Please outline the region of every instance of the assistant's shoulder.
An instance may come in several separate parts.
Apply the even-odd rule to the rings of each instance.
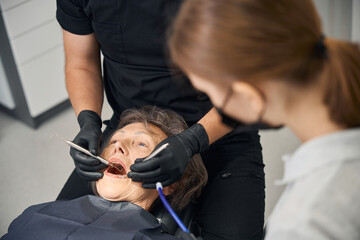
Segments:
[[[272,215],[268,227],[268,239],[327,239],[331,238],[338,239],[360,239],[360,200],[360,161],[357,159],[350,159],[312,174],[312,176],[299,181],[288,189],[285,192],[284,200]]]

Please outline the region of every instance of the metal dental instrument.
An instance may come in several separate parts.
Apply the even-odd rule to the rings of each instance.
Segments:
[[[104,159],[99,156],[97,156],[91,153],[91,152],[84,148],[72,142],[61,137],[57,135],[56,135],[57,137],[67,143],[70,147],[74,148],[79,151],[89,156],[93,157],[97,159],[102,163],[108,166],[110,165],[111,167],[115,168],[121,172],[121,170],[119,169],[111,163]]]
[[[169,143],[165,143],[167,144],[164,144],[154,151],[147,157],[141,162],[143,162],[148,160],[154,157],[165,149],[169,146]]]

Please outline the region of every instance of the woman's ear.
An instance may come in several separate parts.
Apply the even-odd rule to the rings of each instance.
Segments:
[[[176,188],[176,183],[174,183],[168,186],[163,188],[163,192],[165,196],[171,195],[175,190]]]
[[[263,97],[257,88],[245,82],[241,81],[234,81],[231,86],[233,92],[237,97],[239,101],[237,102],[240,103],[245,103],[243,104],[247,106],[238,106],[243,108],[244,109],[249,109],[248,113],[252,112],[258,116],[259,117],[260,117],[265,106],[265,102]]]

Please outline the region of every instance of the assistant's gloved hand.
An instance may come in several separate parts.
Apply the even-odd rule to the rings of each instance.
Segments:
[[[131,171],[127,174],[134,182],[143,182],[143,188],[156,188],[156,182],[161,182],[164,187],[169,185],[180,179],[190,159],[193,155],[206,149],[209,145],[209,141],[208,136],[204,128],[201,124],[197,123],[183,132],[179,134],[169,137],[158,144],[155,149],[158,148],[164,144],[169,143],[169,146],[164,150],[154,157],[144,162],[143,159],[137,159],[134,164],[130,166]]]
[[[102,133],[101,129],[102,123],[100,118],[98,114],[92,111],[88,110],[82,110],[78,116],[78,122],[80,126],[80,131],[72,142],[79,145],[84,148],[89,150],[92,154],[97,155],[100,143]],[[104,173],[97,172],[101,169],[107,167],[98,160],[83,153],[71,147],[70,154],[74,161],[77,171],[80,176],[86,180],[90,181],[94,181],[102,177]]]
[[[187,233],[183,231],[182,230],[179,234],[179,238],[183,240],[203,240],[203,238],[201,237],[196,237],[191,233]]]

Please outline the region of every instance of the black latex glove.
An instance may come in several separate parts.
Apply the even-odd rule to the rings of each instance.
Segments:
[[[184,232],[185,231],[181,231],[179,234],[179,238],[183,240],[203,240],[203,238],[201,237],[195,237],[193,234]]]
[[[206,149],[209,145],[209,141],[208,136],[203,126],[197,123],[183,132],[168,138],[159,143],[154,150],[158,148],[164,144],[169,143],[169,146],[164,150],[154,157],[144,162],[143,159],[136,159],[134,164],[130,166],[131,172],[128,173],[128,177],[132,178],[133,181],[138,182],[143,182],[143,188],[156,188],[156,182],[161,182],[164,187],[173,183],[180,179],[190,159],[193,155]]]
[[[75,138],[73,142],[90,151],[93,155],[98,155],[98,151],[100,143],[102,133],[101,129],[102,123],[100,118],[98,114],[92,111],[88,110],[82,110],[78,116],[78,122],[80,126],[80,131]],[[100,161],[81,152],[71,147],[70,154],[75,162],[76,170],[80,176],[86,180],[90,181],[94,181],[102,177],[103,173],[97,171],[106,167],[106,165],[102,164]]]

